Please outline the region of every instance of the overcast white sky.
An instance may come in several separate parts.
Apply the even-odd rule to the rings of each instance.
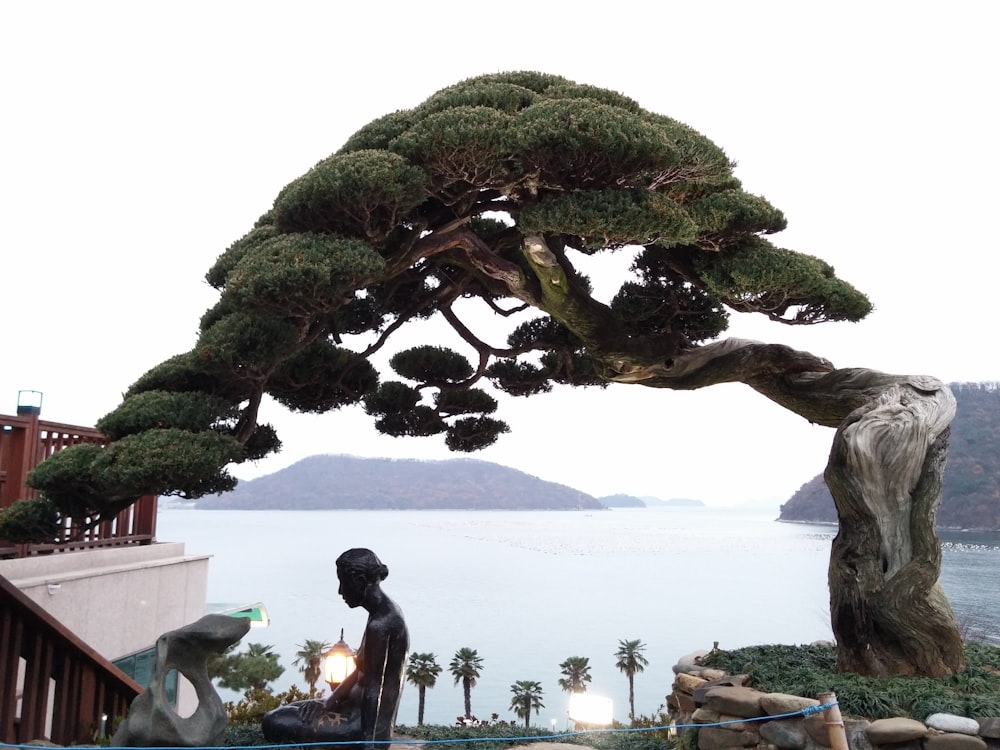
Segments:
[[[730,333],[797,346],[847,366],[934,375],[946,381],[1000,380],[995,297],[1000,118],[997,105],[1000,5],[993,2],[613,2],[358,2],[91,2],[0,4],[0,208],[2,212],[0,413],[13,413],[19,389],[44,392],[43,418],[88,425],[118,405],[123,391],[147,369],[194,344],[199,316],[216,298],[202,278],[216,257],[268,208],[278,191],[378,115],[415,105],[443,86],[483,73],[529,68],[620,91],[705,133],[735,158],[744,186],[781,207],[790,221],[778,244],[822,257],[873,299],[877,309],[865,323],[792,328],[739,316]],[[475,455],[598,495],[614,493],[698,498],[717,506],[766,499],[782,501],[824,467],[833,430],[812,426],[743,386],[719,386],[691,394],[621,385],[504,402],[501,413],[513,430],[492,448]],[[276,410],[268,415],[286,445],[282,453],[234,472],[248,479],[316,453],[428,458],[453,458],[439,438],[399,440],[379,436],[359,409],[308,417]]]

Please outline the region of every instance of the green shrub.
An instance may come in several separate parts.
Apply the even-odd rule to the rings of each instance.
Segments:
[[[420,727],[410,726],[397,726],[397,733],[425,741],[481,739],[485,741],[469,743],[471,750],[500,750],[514,745],[535,742],[538,737],[553,734],[546,730],[533,727],[526,729],[523,725],[510,722],[498,721],[495,714],[493,720],[481,722],[474,726],[459,726],[425,725]],[[610,731],[600,730],[568,736],[553,735],[561,743],[574,744],[599,750],[665,750],[674,746],[678,738],[669,738],[666,730],[632,731],[619,728]],[[637,717],[637,721],[646,723],[645,729],[667,725],[668,721],[662,715],[658,718],[650,717]]]
[[[0,537],[16,543],[53,543],[60,538],[60,520],[58,510],[50,500],[42,497],[36,499],[19,501],[0,511]]]
[[[307,693],[295,686],[291,686],[287,691],[275,694],[268,688],[249,688],[238,702],[227,702],[225,706],[230,724],[260,723],[265,713],[286,704],[298,701],[317,698],[321,694],[314,690]]]
[[[829,692],[836,693],[841,710],[845,715],[874,719],[894,717],[908,717],[922,721],[932,713],[943,712],[972,717],[1000,716],[1000,647],[977,643],[965,645],[965,668],[957,674],[941,678],[909,677],[874,678],[836,672],[836,648],[826,646],[757,646],[729,651],[715,651],[704,658],[704,665],[723,670],[729,674],[747,674],[749,685],[765,692],[776,692],[812,697]]]

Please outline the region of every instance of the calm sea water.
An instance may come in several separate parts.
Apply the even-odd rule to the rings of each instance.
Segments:
[[[412,651],[433,652],[445,670],[427,695],[426,722],[451,724],[463,711],[462,692],[446,671],[452,655],[463,646],[477,649],[485,664],[472,694],[472,711],[483,719],[493,713],[512,720],[510,685],[519,679],[542,682],[545,706],[533,724],[564,728],[568,701],[558,687],[559,663],[570,656],[589,656],[593,678],[589,692],[613,698],[616,718],[623,721],[628,714],[626,677],[614,668],[614,653],[620,639],[642,639],[650,666],[635,678],[636,713],[653,715],[663,703],[673,678],[671,667],[681,655],[719,643],[722,649],[765,643],[800,644],[831,637],[826,573],[833,527],[775,523],[775,511],[714,509],[618,509],[604,512],[378,511],[203,511],[172,508],[158,514],[158,540],[185,542],[189,554],[211,554],[208,600],[215,605],[264,602],[272,619],[268,629],[252,630],[244,640],[273,645],[287,671],[274,686],[306,685],[292,662],[297,645],[307,639],[336,641],[343,627],[348,644],[357,646],[365,625],[365,611],[349,609],[338,596],[334,560],[344,549],[371,547],[391,569],[383,588],[402,608],[410,630]],[[1000,538],[997,534],[946,535],[942,583],[962,624],[976,635],[1000,636],[993,620],[999,602]],[[401,724],[416,723],[417,689],[406,687],[398,719]]]

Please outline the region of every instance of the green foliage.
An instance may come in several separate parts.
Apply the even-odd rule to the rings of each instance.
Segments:
[[[467,681],[473,686],[475,685],[483,665],[483,659],[478,654],[478,650],[467,647],[462,647],[454,655],[449,665],[449,670],[453,677],[456,685],[461,681]]]
[[[483,658],[479,656],[477,650],[467,647],[461,647],[455,654],[449,664],[448,669],[454,679],[454,684],[462,683],[464,697],[465,717],[468,718],[472,716],[471,707],[471,690],[476,684],[483,666]]]
[[[210,270],[206,274],[206,281],[215,288],[221,291],[225,286],[231,271],[251,249],[276,236],[277,232],[273,224],[265,223],[257,226],[230,246],[217,260]]]
[[[503,750],[513,745],[530,744],[538,733],[538,729],[530,729],[507,722],[498,720],[495,713],[491,721],[480,721],[473,716],[466,722],[463,717],[458,717],[463,722],[454,726],[433,725],[415,726],[401,725],[396,728],[397,733],[419,740],[449,743],[460,743],[467,742],[477,750]],[[524,741],[518,741],[516,737],[524,737]],[[495,741],[488,740],[502,738]]]
[[[404,217],[424,199],[427,177],[422,170],[410,164],[402,156],[378,150],[365,150],[332,156],[320,162],[302,177],[285,187],[275,201],[272,211],[273,223],[280,233],[315,232],[344,235],[381,243]]]
[[[404,133],[414,124],[415,119],[410,110],[402,110],[381,117],[364,126],[348,139],[344,145],[337,153],[342,155],[364,150],[385,150],[395,138]]]
[[[143,392],[154,390],[186,392],[201,392],[222,397],[232,402],[239,402],[249,397],[251,389],[246,381],[226,379],[224,372],[208,372],[201,365],[194,352],[188,352],[172,357],[148,371],[133,383],[125,393],[125,402]]]
[[[497,407],[497,401],[483,390],[472,388],[460,390],[444,390],[440,391],[436,401],[436,408],[438,412],[448,416],[472,413],[493,413]]]
[[[616,660],[615,667],[627,676],[629,687],[629,704],[630,710],[629,715],[631,719],[635,720],[634,689],[634,675],[644,671],[649,662],[643,653],[647,645],[639,639],[621,639],[614,655]]]
[[[432,653],[413,652],[409,656],[405,674],[408,681],[419,688],[435,687],[438,676],[443,669],[436,661],[436,655]]]
[[[378,385],[378,374],[374,367],[364,358],[349,350],[336,346],[325,340],[317,340],[283,361],[275,369],[271,378],[271,395],[281,404],[294,411],[320,413],[355,403]]]
[[[448,87],[431,96],[419,107],[420,115],[427,116],[453,109],[489,109],[508,114],[513,114],[529,106],[537,100],[537,91],[512,81],[486,78],[473,78]]]
[[[630,750],[661,750],[678,742],[671,734],[671,730],[667,728],[671,725],[671,719],[665,711],[665,707],[661,705],[658,711],[652,715],[636,715],[631,719],[630,728],[634,730],[641,730],[630,735],[630,739],[627,746]]]
[[[383,417],[402,412],[411,410],[420,402],[420,394],[418,390],[408,385],[398,381],[388,381],[380,384],[376,390],[368,394],[364,400],[364,408],[367,414]]]
[[[530,717],[533,709],[536,715],[544,705],[542,702],[543,690],[539,681],[519,680],[512,684],[510,688],[512,695],[510,707],[519,718],[523,720],[526,728],[530,725]]]
[[[227,747],[240,747],[269,745],[261,730],[261,720],[268,711],[293,702],[322,697],[322,691],[318,692],[312,689],[307,693],[292,685],[289,690],[276,694],[265,688],[251,688],[245,691],[244,696],[237,702],[229,702],[225,704],[228,720],[222,744]]]
[[[391,358],[390,365],[400,376],[423,383],[438,384],[449,384],[469,378],[473,372],[472,366],[465,357],[445,347],[425,345],[399,352]]]
[[[264,737],[259,720],[234,723],[231,719],[226,728],[222,742],[222,746],[239,748],[266,745],[272,744]]]
[[[285,670],[279,663],[279,655],[272,652],[273,646],[256,643],[248,643],[246,652],[235,652],[236,644],[221,655],[211,658],[208,663],[208,672],[210,677],[217,680],[220,686],[228,689],[248,691],[253,690],[253,700],[268,701],[264,696],[266,685],[281,676]],[[247,700],[252,700],[248,695]]]
[[[238,311],[224,316],[202,332],[193,354],[198,366],[229,379],[258,378],[272,371],[295,353],[301,343],[301,326],[280,316],[248,311]]]
[[[270,424],[259,424],[254,429],[244,445],[244,459],[256,461],[273,452],[277,452],[281,447],[281,442],[278,438],[276,432]]]
[[[467,417],[458,420],[448,427],[445,441],[448,448],[453,451],[472,452],[494,444],[501,434],[509,432],[509,427],[505,422],[487,417]]]
[[[698,227],[686,210],[665,195],[640,189],[626,190],[608,188],[603,190],[587,191],[544,196],[538,203],[522,212],[519,222],[524,232],[538,233],[574,234],[587,249],[617,248],[630,244],[658,244],[666,247],[695,241],[698,235]]]
[[[706,239],[717,237],[720,245],[724,245],[730,236],[740,237],[752,234],[768,234],[780,231],[786,228],[787,222],[783,214],[763,198],[748,194],[738,189],[729,189],[710,194],[692,204],[690,208],[692,219],[697,225],[701,236]]]
[[[842,712],[847,715],[874,719],[902,716],[924,721],[929,714],[941,712],[973,717],[1000,715],[1000,648],[983,644],[965,644],[965,668],[959,673],[942,678],[906,677],[875,678],[836,672],[836,649],[828,646],[757,646],[729,651],[716,651],[706,656],[703,663],[731,674],[747,674],[750,685],[764,692],[776,692],[812,697],[828,692],[835,692]]]
[[[44,544],[56,542],[60,535],[60,519],[58,510],[52,502],[44,497],[19,501],[0,511],[0,538],[19,544],[28,543]]]
[[[446,189],[454,183],[472,184],[498,187],[512,179],[509,147],[505,137],[512,123],[512,117],[500,111],[482,106],[457,106],[427,116],[391,142],[390,148],[424,169],[433,178],[436,190]]]
[[[588,684],[593,680],[590,672],[589,657],[571,656],[564,660],[559,666],[562,677],[557,680],[561,689],[567,692],[585,692]]]
[[[299,671],[302,672],[311,692],[316,690],[316,684],[323,675],[323,657],[325,653],[332,646],[328,641],[306,639],[303,644],[298,645],[296,654],[292,664],[299,667]]]
[[[514,152],[524,174],[537,175],[540,187],[560,190],[566,185],[601,189],[616,186],[627,188],[651,188],[662,174],[678,166],[677,155],[673,145],[653,123],[619,108],[584,99],[553,99],[538,102],[520,113],[510,134]]]
[[[384,261],[367,243],[334,235],[302,233],[277,235],[248,250],[228,273],[222,301],[233,309],[253,310],[305,318],[330,311],[340,304],[341,298],[359,285],[364,286],[371,279],[377,278],[384,270]]]
[[[427,688],[432,688],[436,685],[437,677],[442,672],[442,667],[437,663],[435,654],[415,652],[410,654],[405,671],[406,680],[417,687],[419,692],[418,713],[418,726],[422,726],[424,722],[425,697]]]
[[[537,742],[537,737],[548,734],[548,730],[540,730],[536,727],[530,728],[511,722],[499,721],[495,713],[492,720],[484,721],[474,720],[453,726],[434,725],[418,726],[397,726],[397,733],[425,742],[457,743],[475,739],[474,746],[477,750],[502,750],[513,745]],[[598,732],[568,736],[554,735],[553,739],[561,743],[578,745],[584,748],[593,748],[597,750],[667,750],[678,745],[679,741],[664,738],[665,731],[651,732]],[[697,744],[687,746],[684,750],[696,750]],[[503,737],[503,741],[480,741]]]
[[[616,659],[615,667],[628,676],[643,672],[649,663],[643,652],[647,646],[639,639],[630,640],[621,639],[614,655]]]
[[[181,391],[147,390],[127,399],[115,410],[101,418],[96,425],[97,429],[113,440],[152,429],[172,428],[194,432],[207,430],[222,422],[234,420],[239,412],[225,399],[198,391]]]
[[[669,283],[657,278],[651,278],[642,283],[624,283],[610,305],[633,335],[646,336],[680,334],[690,343],[714,338],[725,329],[728,323],[728,314],[719,302],[705,293],[690,287],[670,290]]]
[[[550,391],[552,387],[545,369],[528,362],[499,361],[492,364],[487,370],[486,374],[495,382],[497,386],[510,395],[517,396],[528,396]]]
[[[792,309],[796,310],[791,321],[811,323],[836,320],[859,321],[871,312],[872,306],[866,297],[835,277],[833,267],[818,258],[778,248],[762,238],[753,237],[736,242],[713,256],[697,256],[695,262],[707,289],[736,310],[757,310],[776,320],[786,320],[785,315]]]
[[[273,429],[257,422],[266,395],[295,411],[320,413],[360,402],[383,434],[400,437],[441,435],[449,450],[468,452],[488,447],[510,428],[492,416],[497,401],[474,387],[485,376],[500,390],[522,396],[546,393],[554,384],[603,386],[618,379],[671,388],[670,375],[639,376],[723,333],[728,323],[726,308],[799,324],[862,318],[871,304],[817,258],[776,247],[761,237],[785,227],[784,215],[765,200],[743,191],[723,150],[687,125],[649,111],[620,93],[537,72],[521,71],[474,77],[433,93],[423,104],[379,118],[356,132],[342,148],[284,187],[254,226],[219,255],[205,276],[220,298],[201,318],[195,347],[149,370],[131,386],[121,407],[101,421],[114,441],[107,449],[69,449],[44,462],[32,479],[63,514],[80,520],[113,513],[144,493],[196,496],[234,486],[226,465],[261,458],[281,446]],[[402,326],[438,316],[453,329],[465,352],[424,345],[389,357],[390,367],[418,387],[384,382],[371,361],[384,362]],[[623,276],[611,306],[592,297],[592,284],[575,265],[579,255],[640,246],[637,264]],[[496,348],[464,321],[466,304],[512,322],[508,349]],[[526,250],[528,235],[538,235],[547,252]]]

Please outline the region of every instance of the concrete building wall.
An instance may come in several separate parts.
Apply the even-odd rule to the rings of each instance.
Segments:
[[[110,661],[153,646],[161,634],[195,621],[205,614],[209,557],[185,555],[183,543],[160,543],[151,545],[71,552],[0,561],[0,572],[26,595]],[[198,704],[191,685],[182,679],[178,696],[178,712],[188,716]]]

